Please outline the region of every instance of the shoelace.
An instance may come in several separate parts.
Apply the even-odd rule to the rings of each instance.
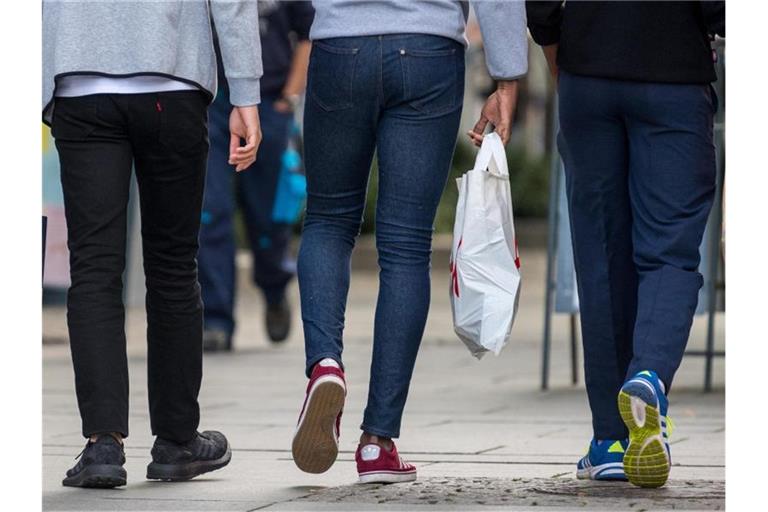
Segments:
[[[84,447],[81,451],[74,459],[75,460],[77,460],[81,458],[81,457],[89,446],[93,443],[90,439],[88,439],[85,446]]]
[[[94,442],[89,439],[88,439],[85,446],[81,451],[74,459],[74,460],[78,460],[84,453],[88,447],[92,444],[95,444],[95,442]],[[121,444],[123,443],[118,443]]]
[[[89,445],[90,443],[90,441],[88,441],[85,446],[81,451],[81,452],[74,457],[74,460],[78,460],[82,456]]]

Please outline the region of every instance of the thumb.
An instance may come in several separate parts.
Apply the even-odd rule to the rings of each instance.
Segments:
[[[239,135],[235,134],[236,133],[231,132],[230,137],[229,151],[230,155],[235,154],[235,153],[237,149],[240,145],[240,139]]]
[[[262,136],[260,124],[257,118],[247,124],[246,129],[246,136],[245,136],[247,145],[253,145],[258,146],[261,140],[261,136]]]
[[[483,114],[481,114],[480,118],[474,126],[472,130],[475,133],[479,134],[483,134],[484,131],[489,121],[487,117]]]
[[[496,131],[501,139],[503,144],[505,145],[508,143],[510,136],[510,127],[508,123],[504,122],[499,124],[496,128],[495,132]]]
[[[249,130],[249,131],[246,138],[246,146],[251,147],[256,147],[258,144],[258,135],[256,130]]]

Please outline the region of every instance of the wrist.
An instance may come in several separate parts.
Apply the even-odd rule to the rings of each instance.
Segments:
[[[496,90],[503,94],[507,94],[516,92],[518,87],[518,80],[498,80]]]
[[[283,92],[285,93],[281,94],[280,100],[284,101],[290,105],[291,109],[295,110],[298,107],[301,100],[301,95],[294,93]]]

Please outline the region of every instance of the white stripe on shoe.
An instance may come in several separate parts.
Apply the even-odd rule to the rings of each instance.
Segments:
[[[373,483],[397,483],[413,481],[417,480],[417,474],[416,469],[409,471],[389,471],[385,470],[360,473],[358,483],[362,484]]]

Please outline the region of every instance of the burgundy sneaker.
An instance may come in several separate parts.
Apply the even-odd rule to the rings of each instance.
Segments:
[[[292,444],[292,452],[295,463],[302,470],[309,473],[322,473],[328,470],[335,461],[338,453],[340,424],[346,392],[344,372],[340,368],[333,366],[322,366],[318,363],[314,366],[307,389],[305,401],[298,421]]]
[[[393,442],[392,451],[387,451],[384,447],[377,444],[358,445],[355,457],[359,478],[359,483],[394,483],[415,481],[417,477],[415,466],[405,462],[398,454],[396,447]]]

